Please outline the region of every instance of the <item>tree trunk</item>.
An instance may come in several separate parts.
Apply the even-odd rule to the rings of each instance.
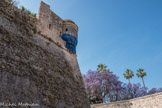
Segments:
[[[133,94],[131,93],[131,89],[129,85],[129,93],[131,97],[132,98],[133,98]],[[130,79],[127,80],[129,80],[129,84],[127,85],[131,84]]]
[[[128,79],[129,81],[129,85],[130,83],[130,79]]]
[[[143,77],[142,78],[143,84],[145,89],[146,91],[146,89]]]

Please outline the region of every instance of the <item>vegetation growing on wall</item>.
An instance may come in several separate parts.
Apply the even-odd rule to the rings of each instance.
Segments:
[[[20,9],[25,12],[29,14],[31,16],[36,18],[36,13],[32,13],[31,11],[27,9],[23,6],[21,6]]]
[[[21,6],[20,9],[24,12],[25,12],[31,16],[36,18],[36,13],[32,13],[31,11],[27,9],[23,6]],[[8,2],[17,7],[18,7],[17,4],[18,6],[18,2],[15,0],[7,0]]]
[[[7,0],[8,2],[15,6],[19,5],[17,4],[19,3],[15,0]]]

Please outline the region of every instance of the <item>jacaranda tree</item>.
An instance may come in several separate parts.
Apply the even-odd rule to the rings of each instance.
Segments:
[[[132,84],[130,83],[126,84],[119,81],[119,77],[118,77],[109,71],[105,71],[101,72],[97,71],[93,71],[89,70],[84,76],[83,74],[83,78],[85,86],[88,96],[89,100],[91,104],[97,103],[110,102],[116,101],[129,99],[138,97],[146,95],[146,91],[143,86],[142,86],[139,84]]]
[[[135,84],[127,83],[129,84],[124,83],[122,86],[122,89],[123,87],[121,94],[122,92],[121,96],[121,100],[125,100],[139,97],[144,96],[147,94],[145,88],[146,87],[141,86],[140,83]]]
[[[148,94],[152,94],[160,92],[162,92],[162,88],[153,88],[149,90]]]
[[[86,75],[83,76],[83,78],[85,86],[88,96],[89,99],[91,103],[101,103],[106,99],[110,101],[120,100],[119,99],[119,98],[122,86],[121,88],[121,86],[122,82],[118,80],[120,78],[108,71],[98,72],[100,71],[90,71],[92,70],[88,71]]]

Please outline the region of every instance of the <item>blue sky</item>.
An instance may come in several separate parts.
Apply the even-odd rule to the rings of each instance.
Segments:
[[[74,21],[79,27],[79,33],[78,31],[79,38],[79,42],[77,48],[77,54],[78,60],[82,74],[85,74],[89,69],[96,70],[98,64],[102,63],[107,65],[113,73],[120,77],[120,80],[124,82],[129,82],[123,78],[123,73],[127,68],[133,70],[135,74],[138,68],[144,68],[147,75],[144,79],[147,87],[151,88],[154,87],[162,87],[162,13],[162,0],[42,0],[50,5],[52,10],[57,14],[64,19],[70,19]],[[19,5],[22,5],[29,9],[33,12],[37,13],[39,8],[40,0],[19,0]],[[138,82],[142,84],[142,80],[135,76],[131,81],[133,83],[138,83]]]

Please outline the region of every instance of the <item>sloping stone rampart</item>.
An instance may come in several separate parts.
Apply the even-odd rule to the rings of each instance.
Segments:
[[[97,104],[91,105],[91,108],[162,108],[162,93],[157,93],[155,94],[149,95],[133,99],[122,101],[109,103],[101,104]]]

